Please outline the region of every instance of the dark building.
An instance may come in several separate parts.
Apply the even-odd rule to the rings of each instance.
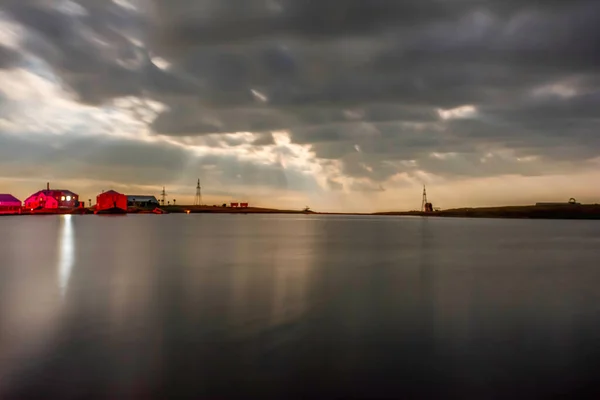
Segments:
[[[144,207],[142,208],[158,207],[159,203],[155,196],[143,195],[127,195],[127,205],[130,207]]]

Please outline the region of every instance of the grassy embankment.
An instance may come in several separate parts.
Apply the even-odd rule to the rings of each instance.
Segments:
[[[451,209],[430,213],[424,213],[415,211],[407,212],[386,212],[376,213],[376,215],[400,215],[448,217],[490,218],[510,218],[533,219],[600,219],[600,205],[596,204],[592,205],[570,205],[548,206],[517,206],[495,207],[469,208],[463,208]]]
[[[509,218],[532,219],[600,219],[600,204],[592,205],[569,205],[547,206],[516,206],[449,209],[431,213],[424,213],[417,211],[396,211],[372,213],[324,213],[300,210],[284,210],[268,208],[251,207],[247,208],[216,207],[210,206],[165,206],[160,208],[170,213],[217,213],[240,214],[309,214],[332,215],[356,215],[409,216],[444,217],[483,218]]]
[[[299,214],[312,213],[312,211],[306,212],[302,210],[284,210],[265,208],[254,207],[242,208],[223,207],[203,206],[191,206],[187,205],[177,206],[170,205],[172,206],[162,206],[160,208],[170,213],[185,213],[189,211],[191,213],[222,213],[251,214],[249,213],[258,214]]]

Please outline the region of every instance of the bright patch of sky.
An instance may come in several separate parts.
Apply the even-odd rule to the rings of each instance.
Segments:
[[[132,11],[136,11],[138,9],[137,8],[134,4],[134,2],[127,0],[112,0],[115,4],[125,9]]]
[[[251,92],[255,98],[259,101],[264,103],[267,102],[268,102],[268,98],[266,95],[255,89],[251,89]]]
[[[477,108],[472,105],[465,105],[451,109],[439,109],[438,113],[441,118],[445,120],[456,119],[469,118],[474,117],[477,113]]]
[[[59,11],[71,16],[84,16],[88,15],[87,10],[79,4],[68,0],[64,0],[66,1],[61,1],[54,7]]]

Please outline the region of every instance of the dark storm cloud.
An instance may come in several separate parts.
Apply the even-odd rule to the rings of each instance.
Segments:
[[[524,122],[546,120],[549,122],[570,119],[574,121],[594,120],[598,118],[600,107],[600,85],[593,88],[594,92],[565,98],[558,96],[544,96],[544,98],[530,99],[511,105],[502,105],[494,107],[489,107],[486,111],[493,117],[506,120],[510,119],[516,122]]]
[[[244,131],[258,132],[284,129],[289,126],[290,116],[280,112],[263,108],[247,109],[208,109],[196,103],[183,103],[171,108],[157,117],[152,126],[155,131],[163,134],[176,135],[195,135],[217,133],[228,133]]]
[[[0,69],[6,69],[11,68],[17,66],[20,61],[20,56],[18,52],[8,47],[0,45]]]
[[[257,132],[293,129],[301,127],[309,131],[315,127],[337,123],[347,123],[346,128],[352,129],[352,124],[359,122],[411,121],[416,122],[435,121],[440,119],[437,113],[433,108],[410,107],[393,104],[367,104],[356,107],[343,108],[338,106],[326,106],[285,107],[273,108],[261,107],[208,109],[197,104],[182,103],[161,114],[153,123],[153,128],[156,132],[172,135],[196,135],[216,133],[227,133],[245,131]],[[337,130],[333,135],[341,135]]]
[[[561,0],[540,1],[499,0],[495,1],[465,0],[446,1],[442,0],[399,1],[379,0],[322,0],[318,1],[304,0],[165,0],[152,0],[159,36],[167,44],[174,47],[213,43],[232,43],[268,37],[297,37],[310,40],[327,39],[333,37],[351,37],[383,32],[388,30],[404,32],[411,28],[418,28],[442,21],[453,21],[474,9],[487,9],[502,17],[507,18],[522,10],[542,12],[547,11],[560,12],[591,1],[570,1],[568,6]]]
[[[318,157],[326,159],[340,159],[343,163],[343,174],[350,176],[370,179],[374,182],[382,182],[401,171],[411,173],[420,169],[446,177],[459,176],[492,176],[506,174],[538,175],[546,173],[575,170],[580,167],[591,166],[588,162],[599,156],[600,138],[596,133],[600,127],[598,122],[582,121],[574,122],[564,121],[552,127],[546,122],[537,122],[533,119],[526,122],[511,123],[476,120],[458,120],[440,124],[426,124],[418,129],[399,123],[369,124],[362,139],[358,134],[351,137],[343,136],[344,130],[334,126],[321,127],[307,136],[302,131],[299,142],[313,142],[313,149]],[[524,162],[519,160],[534,157],[535,161]],[[503,154],[508,148],[511,153],[510,157]],[[442,158],[436,158],[434,154],[440,154]]]
[[[168,106],[150,126],[155,132],[168,135],[201,135],[247,131],[268,133],[254,142],[257,146],[271,143],[270,130],[290,130],[293,142],[311,145],[319,158],[343,160],[345,174],[377,181],[416,167],[400,163],[414,160],[417,166],[441,174],[455,175],[534,174],[544,170],[543,163],[582,162],[597,156],[600,146],[597,138],[600,80],[600,3],[594,0],[551,1],[519,0],[426,0],[404,1],[374,0],[160,0],[132,1],[138,11],[107,1],[91,0],[74,2],[82,7],[60,8],[55,1],[4,1],[0,3],[10,16],[28,29],[22,46],[44,59],[61,79],[84,102],[98,104],[119,96],[131,95],[156,99]],[[509,158],[480,161],[490,148],[508,148],[518,157],[536,156],[537,163],[525,165]],[[453,108],[471,103],[478,111],[467,119],[443,120],[436,110]],[[541,89],[560,84],[574,91],[565,95]],[[0,46],[0,67],[12,65],[14,53],[4,55]],[[431,158],[431,153],[458,153],[460,157],[441,159]],[[163,70],[152,62],[159,55],[171,65]]]
[[[134,181],[140,184],[158,184],[163,180],[172,179],[174,172],[183,170],[189,157],[188,153],[182,149],[154,144],[122,139],[96,138],[78,138],[73,135],[53,137],[31,133],[17,137],[0,133],[0,164],[3,176],[20,177],[40,177],[40,165],[43,165],[43,173],[67,179],[95,179],[126,183]]]
[[[118,6],[111,1],[54,2],[50,1],[20,1],[6,0],[0,5],[15,20],[27,28],[26,35],[21,38],[23,47],[42,58],[71,90],[85,103],[98,104],[113,98],[130,95],[139,96],[152,95],[157,93],[180,94],[193,92],[194,85],[183,77],[176,77],[161,70],[152,63],[147,49],[139,45],[141,31],[148,29],[144,22],[133,12]]]
[[[395,2],[387,0],[345,0],[342,5],[338,0],[321,0],[317,2],[309,0],[210,0],[200,1],[178,0],[153,0],[156,7],[156,14],[160,20],[160,32],[166,43],[176,46],[195,44],[230,42],[283,35],[296,36],[311,39],[317,39],[337,36],[358,35],[383,30],[390,27],[411,26],[438,19],[454,16],[461,12],[462,5],[473,1],[418,1]]]

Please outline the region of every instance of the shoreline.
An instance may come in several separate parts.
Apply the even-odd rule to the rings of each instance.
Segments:
[[[476,208],[460,208],[431,212],[409,211],[394,211],[367,213],[323,212],[297,210],[284,210],[252,207],[236,209],[219,207],[189,206],[167,206],[161,208],[170,213],[194,213],[216,213],[239,214],[293,214],[316,215],[369,216],[402,216],[460,218],[488,218],[511,219],[556,219],[571,220],[575,219],[584,220],[600,220],[600,204],[587,205],[533,206],[480,207]]]
[[[480,207],[476,208],[461,208],[430,212],[412,211],[392,211],[368,213],[334,212],[322,212],[299,210],[290,210],[254,207],[242,208],[204,206],[175,206],[171,205],[157,208],[161,211],[146,209],[129,209],[127,214],[278,214],[311,215],[367,216],[402,216],[446,218],[484,218],[507,219],[532,219],[563,220],[600,220],[600,204],[590,204],[588,205],[531,206]],[[92,208],[70,210],[61,210],[54,212],[26,212],[19,214],[0,214],[0,216],[16,215],[95,215]]]
[[[460,218],[486,218],[509,219],[550,219],[573,220],[600,220],[600,205],[596,204],[584,205],[534,206],[515,206],[493,207],[464,208],[452,209],[426,213],[417,211],[401,212],[384,212],[374,213],[374,215],[418,216],[433,217]]]

